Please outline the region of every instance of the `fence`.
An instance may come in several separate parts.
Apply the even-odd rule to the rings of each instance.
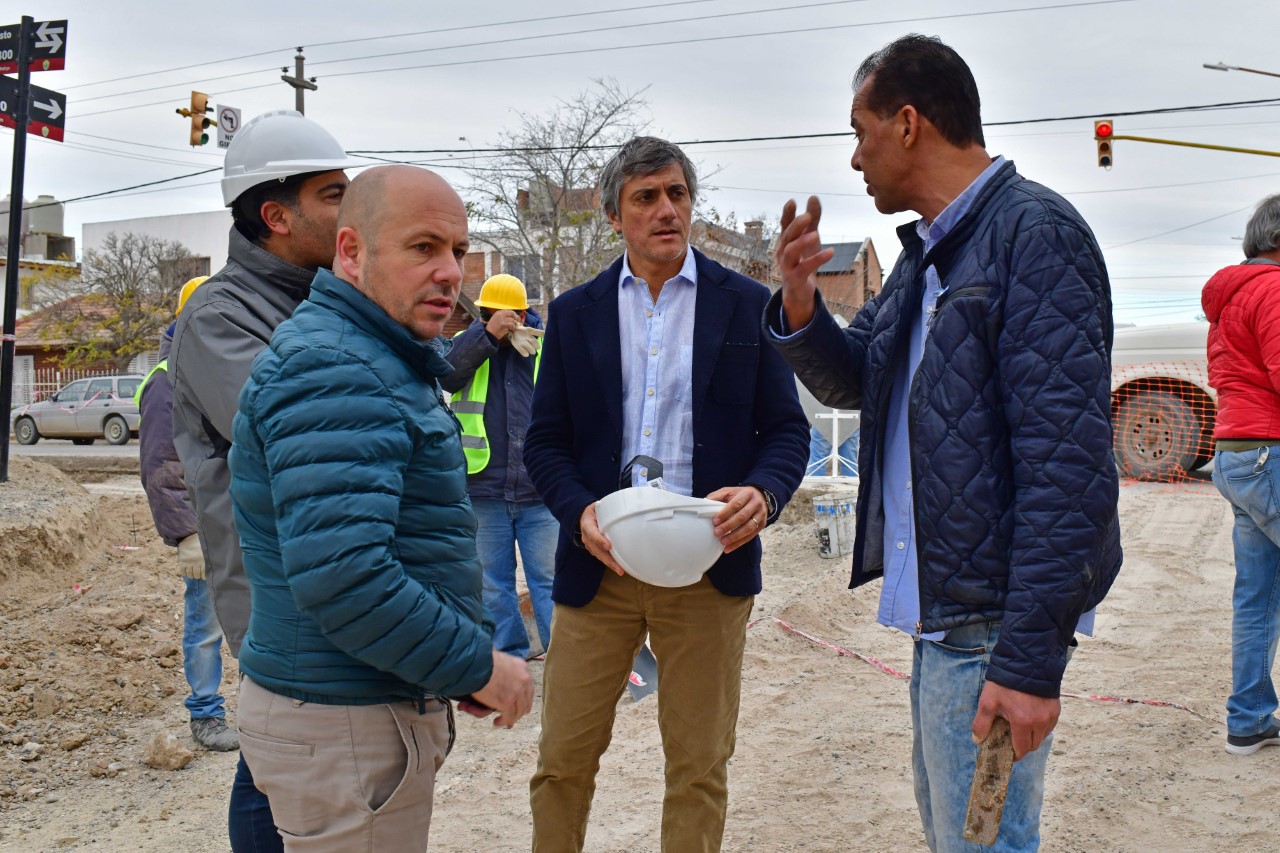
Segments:
[[[47,367],[25,371],[19,370],[15,372],[13,391],[13,405],[25,405],[45,399],[67,384],[80,379],[116,375],[116,371],[110,369],[78,370]]]

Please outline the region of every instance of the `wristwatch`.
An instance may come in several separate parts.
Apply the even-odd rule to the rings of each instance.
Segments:
[[[779,513],[779,508],[775,495],[768,489],[755,483],[744,483],[743,485],[752,487],[758,489],[763,495],[766,505],[766,517],[765,526],[775,522]]]

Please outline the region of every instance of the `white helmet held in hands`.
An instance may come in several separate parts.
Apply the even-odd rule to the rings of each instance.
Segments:
[[[259,184],[303,174],[347,169],[368,164],[349,157],[339,142],[321,126],[295,110],[282,110],[265,113],[252,119],[235,134],[227,150],[221,187],[225,206],[230,207],[241,194]]]
[[[724,503],[703,498],[688,497],[649,486],[624,488],[607,496],[597,503],[597,523],[613,545],[612,556],[627,573],[646,583],[663,587],[680,587],[695,584],[723,553],[723,547],[713,532],[713,517],[726,507]]]

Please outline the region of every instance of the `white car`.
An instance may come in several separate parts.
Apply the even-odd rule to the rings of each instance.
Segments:
[[[1206,465],[1213,457],[1213,431],[1217,409],[1217,393],[1209,386],[1206,347],[1209,323],[1195,321],[1165,325],[1117,327],[1112,356],[1112,410],[1115,422],[1114,453],[1122,476],[1146,480],[1173,480]]]
[[[75,445],[88,445],[102,437],[111,445],[122,445],[137,436],[140,419],[139,411],[133,397],[145,377],[137,374],[80,379],[65,386],[47,399],[13,410],[12,433],[20,445],[33,445],[43,438],[71,439]]]

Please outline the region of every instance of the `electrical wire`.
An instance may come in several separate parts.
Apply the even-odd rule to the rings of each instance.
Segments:
[[[673,6],[690,6],[720,0],[679,0],[670,2],[628,7],[562,14],[492,23],[467,25],[454,27],[322,42],[314,42],[307,46],[313,48],[423,35],[432,35],[467,30],[599,15],[641,10],[649,10]],[[64,91],[89,86],[140,78],[227,62],[259,57],[294,50],[293,45],[265,51],[153,71],[104,80],[62,87]]]
[[[845,24],[838,24],[754,33],[723,35],[625,45],[587,48],[532,54],[483,58],[417,65],[344,72],[326,75],[326,79],[402,71],[515,61],[540,58],[581,55],[585,54],[723,41],[771,36],[799,34],[886,25],[922,23],[942,20],[974,18],[1028,12],[1129,3],[1137,0],[1080,0],[1076,2],[983,11]],[[76,119],[163,104],[168,101],[114,108],[88,113],[76,113]],[[278,82],[209,93],[214,96],[250,91],[271,86],[279,86]]]
[[[522,43],[546,39],[593,34],[645,27],[651,27],[813,8],[869,2],[869,0],[823,0],[798,5],[734,11],[701,16],[624,24],[552,33],[526,34],[504,38],[466,43],[444,45],[372,55],[365,55],[328,60],[312,61],[312,67],[326,66],[375,59],[379,60],[402,56],[479,47],[485,47],[518,42]],[[211,82],[273,71],[272,67],[189,81],[184,83],[174,83],[77,99],[79,103]],[[345,76],[340,74],[327,76]]]

